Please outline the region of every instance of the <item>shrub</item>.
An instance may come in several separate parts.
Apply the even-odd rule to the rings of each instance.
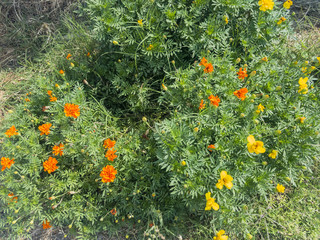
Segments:
[[[272,10],[260,11],[258,1],[219,1],[151,2],[131,1],[90,1],[86,10],[96,25],[93,32],[99,41],[63,53],[32,79],[30,92],[4,122],[0,132],[3,141],[0,147],[4,170],[0,176],[2,201],[6,204],[7,222],[1,222],[3,229],[21,237],[35,225],[43,223],[43,228],[69,226],[71,235],[77,233],[83,238],[91,238],[102,230],[117,231],[123,226],[137,229],[136,237],[148,236],[156,238],[171,237],[175,235],[171,230],[179,219],[200,219],[211,225],[213,234],[223,234],[222,228],[233,239],[247,236],[252,218],[248,205],[254,199],[264,200],[272,193],[284,194],[300,180],[305,169],[309,171],[319,151],[319,94],[313,73],[320,64],[316,59],[296,61],[285,47],[288,21],[278,23],[281,16],[289,17],[278,2]]]

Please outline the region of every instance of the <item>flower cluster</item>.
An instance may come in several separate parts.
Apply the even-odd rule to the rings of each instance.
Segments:
[[[225,234],[225,231],[224,230],[220,230],[214,238],[213,236],[213,240],[228,240],[228,236],[223,234]]]
[[[115,156],[116,150],[115,151],[114,147],[116,143],[116,141],[113,141],[108,138],[108,139],[105,140],[103,145],[105,149],[108,149],[105,155],[106,158],[110,161],[114,161],[114,160],[117,156],[116,154]]]
[[[210,73],[214,71],[214,69],[212,63],[208,63],[207,59],[204,57],[203,57],[199,65],[202,66],[206,67],[204,69],[205,74],[206,73]]]
[[[281,17],[277,23],[278,25],[287,20],[285,19],[287,18],[282,17]]]

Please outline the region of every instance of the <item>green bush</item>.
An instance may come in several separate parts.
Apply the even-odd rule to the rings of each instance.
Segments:
[[[213,1],[149,1],[90,1],[85,11],[93,21],[92,40],[76,31],[70,39],[76,45],[73,49],[66,43],[67,52],[62,45],[53,50],[57,55],[49,56],[32,79],[30,90],[20,104],[6,118],[0,132],[3,141],[0,146],[2,160],[1,165],[6,167],[0,176],[1,185],[0,192],[7,218],[0,223],[6,234],[18,237],[23,236],[38,224],[48,221],[56,228],[68,228],[71,235],[91,239],[101,231],[108,230],[111,234],[126,227],[123,233],[130,238],[170,238],[184,232],[190,219],[201,220],[210,226],[210,237],[223,228],[231,239],[243,239],[252,230],[251,225],[256,219],[248,207],[253,200],[265,201],[271,193],[285,194],[302,178],[304,169],[311,172],[315,157],[319,154],[320,123],[317,116],[320,112],[318,87],[314,74],[320,64],[315,57],[307,62],[303,59],[295,59],[295,54],[286,49],[286,36],[290,31],[288,19],[278,24],[280,17],[289,18],[286,10],[277,2],[272,10],[261,11],[257,0]],[[100,173],[110,167],[115,176],[108,178]],[[16,135],[5,134],[12,125],[18,130]],[[74,111],[66,110],[66,104],[76,104],[68,107]],[[76,43],[79,39],[87,43],[83,45]],[[63,146],[63,155],[58,153]],[[222,179],[226,173],[231,176]],[[50,126],[49,132],[44,128]]]

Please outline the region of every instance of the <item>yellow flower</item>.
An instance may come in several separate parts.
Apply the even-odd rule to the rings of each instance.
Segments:
[[[304,120],[307,118],[305,117],[301,117],[300,120],[301,123],[304,123]]]
[[[163,84],[162,85],[162,89],[163,87],[164,91],[167,91],[167,87]]]
[[[72,68],[73,67],[75,66],[74,63],[71,62],[70,64]]]
[[[228,24],[228,20],[229,21],[227,16],[225,14],[224,19],[225,23]]]
[[[138,19],[138,23],[141,27],[143,24],[142,20],[143,21],[141,18],[139,21]]]
[[[299,80],[299,86],[300,84],[299,88],[298,93],[302,92],[302,94],[306,94],[308,91],[308,87],[307,83],[308,79],[306,76],[306,78],[302,78],[302,76]]]
[[[319,62],[320,65],[320,57],[317,57],[317,59]]]
[[[274,4],[273,0],[261,0],[258,2],[260,6],[260,10],[263,11],[272,10],[274,5]]]
[[[119,43],[118,42],[114,40],[113,43],[114,45],[118,45]]]
[[[268,58],[266,57],[264,57],[260,60],[267,62],[268,62]]]
[[[181,165],[184,166],[186,165],[186,162],[185,161],[181,161]]]
[[[264,145],[262,141],[255,141],[255,139],[253,135],[251,135],[247,137],[248,144],[247,145],[248,151],[251,153],[255,152],[256,154],[263,153],[267,150],[262,146]]]
[[[228,240],[228,236],[223,234],[225,234],[225,231],[224,230],[220,230],[217,234],[213,239],[216,240]]]
[[[256,75],[256,71],[252,71],[250,74],[251,78],[252,77]]]
[[[276,150],[272,150],[272,151],[268,156],[274,159],[275,159],[278,153],[278,151]]]
[[[153,49],[154,47],[151,43],[147,49],[149,51]]]
[[[263,105],[259,104],[258,106],[258,110],[262,111],[263,112],[265,108]]]
[[[205,195],[207,201],[206,204],[205,210],[209,210],[214,209],[216,212],[219,208],[219,205],[216,203],[214,198],[211,198],[211,192],[207,192]]]
[[[284,8],[289,9],[290,9],[290,8],[293,3],[291,0],[287,0],[283,5]]]
[[[283,185],[279,184],[278,183],[276,188],[278,192],[283,193],[284,193],[285,187]]]
[[[228,175],[226,171],[221,171],[220,176],[221,179],[219,179],[217,184],[216,185],[217,188],[221,190],[224,187],[222,186],[226,186],[226,188],[231,189],[233,185],[232,180],[233,182],[233,178],[229,175]]]

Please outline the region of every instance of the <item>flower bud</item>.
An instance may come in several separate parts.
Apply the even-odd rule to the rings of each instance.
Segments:
[[[281,130],[276,130],[276,132],[275,130],[276,134],[280,135],[281,134]]]
[[[18,213],[19,211],[20,210],[15,210],[15,213]]]
[[[259,124],[260,122],[258,120],[254,120],[255,124]]]
[[[114,40],[113,43],[114,45],[118,45],[119,43],[118,42]]]
[[[249,232],[246,237],[247,237],[247,239],[251,240],[253,237]]]
[[[198,126],[197,128],[196,126],[194,129],[194,132],[198,132],[199,130]]]
[[[236,61],[236,63],[240,63],[241,59],[242,58],[237,58]]]
[[[246,114],[242,113],[240,115],[241,118],[245,117],[245,115]]]
[[[268,99],[269,97],[269,95],[264,95],[263,97],[264,99]]]
[[[265,160],[264,162],[263,160],[262,165],[266,166],[268,164]]]
[[[256,71],[252,71],[250,74],[251,78],[252,77],[256,75]]]
[[[181,161],[181,165],[184,166],[186,165],[186,162],[185,161]]]
[[[14,224],[17,222],[17,221],[16,220],[11,223]]]
[[[100,218],[100,221],[103,221],[104,219],[105,218]]]
[[[15,170],[14,174],[18,174],[17,170],[16,172]]]
[[[276,89],[278,91],[279,91],[283,88],[281,86],[277,86]]]
[[[72,228],[72,224],[71,224],[68,226],[70,230]]]
[[[142,120],[143,122],[147,122],[147,118],[145,117],[143,117]]]
[[[291,178],[287,177],[285,178],[287,181],[291,181]]]

